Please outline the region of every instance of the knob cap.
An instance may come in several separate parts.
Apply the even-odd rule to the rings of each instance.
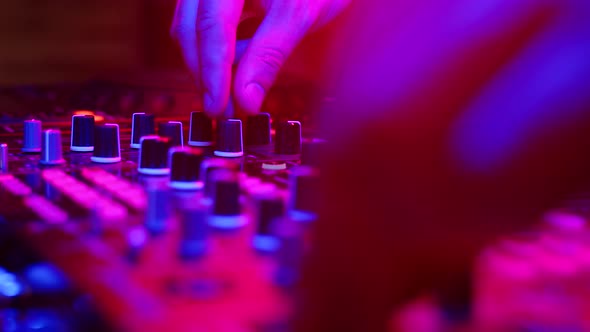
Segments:
[[[93,154],[91,157],[91,161],[98,163],[115,163],[121,161],[119,127],[119,125],[115,124],[105,124],[95,127],[95,142]]]
[[[246,221],[245,217],[241,215],[240,194],[240,188],[238,180],[237,173],[227,170],[216,170],[213,174],[214,191],[213,198],[212,216],[210,217],[209,224],[216,228],[230,230],[236,229],[245,225]]]
[[[319,189],[320,191],[319,172],[317,169],[307,166],[301,166],[292,169],[289,181],[290,196],[289,203],[289,214],[292,219],[299,221],[310,221],[316,219],[319,206]]]
[[[176,121],[170,121],[163,123],[158,124],[158,134],[162,137],[166,137],[170,139],[170,144],[173,146],[184,146],[183,133],[183,129],[182,122]]]
[[[132,116],[131,144],[131,148],[140,149],[140,139],[144,136],[155,135],[155,119],[153,114],[139,113],[134,113]]]
[[[141,144],[138,163],[138,172],[147,175],[165,175],[170,173],[170,169],[168,165],[168,152],[171,146],[169,138],[157,136],[145,136],[140,139]]]
[[[0,173],[8,173],[9,169],[8,150],[8,145],[4,143],[0,143]]]
[[[90,152],[94,150],[94,128],[95,120],[94,116],[90,115],[74,115],[72,118],[71,135],[70,150],[78,152]]]
[[[44,131],[43,130],[42,141],[42,146],[40,163],[44,165],[57,165],[65,163],[65,160],[63,159],[62,150],[61,131],[57,129],[49,129]]]
[[[42,144],[42,122],[38,120],[24,120],[23,137],[23,143],[22,152],[40,152]]]
[[[261,113],[254,116],[247,117],[247,120],[245,142],[247,146],[256,146],[270,144],[271,140],[271,129],[270,114],[266,113]]]
[[[195,190],[203,187],[203,183],[199,179],[200,170],[201,164],[204,158],[204,152],[200,149],[185,147],[172,147],[169,152],[169,164],[171,169],[170,174],[170,180],[169,184],[172,188],[184,190]]]
[[[195,146],[211,146],[214,144],[213,133],[213,125],[212,120],[203,112],[198,111],[194,112],[191,112],[189,134],[189,138],[188,145]]]
[[[219,170],[223,170],[238,171],[239,165],[230,161],[226,159],[220,158],[209,158],[202,163],[201,168],[200,174],[201,180],[204,184],[204,190],[205,196],[209,198],[213,198],[215,189],[214,184],[214,171]]]
[[[298,121],[288,121],[280,123],[279,124],[276,129],[275,142],[275,153],[283,155],[293,155],[301,153],[301,123]]]
[[[235,119],[228,119],[218,122],[218,136],[216,148],[214,152],[215,155],[221,157],[239,157],[243,156],[242,126],[241,120]]]
[[[164,186],[148,186],[147,190],[147,201],[148,199],[147,209],[145,213],[145,227],[153,234],[159,234],[165,231],[168,226],[173,213],[170,197],[169,189]]]
[[[285,215],[285,204],[283,199],[275,192],[255,195],[256,213],[256,219],[257,223],[256,228],[256,234],[253,239],[253,245],[257,250],[264,251],[273,251],[277,250],[279,246],[279,242],[273,231],[274,225]]]
[[[197,206],[191,206],[180,209],[180,215],[181,237],[179,252],[180,257],[185,260],[192,260],[200,257],[207,251],[207,239],[209,227],[207,222],[208,218],[207,210],[205,206],[197,204]]]

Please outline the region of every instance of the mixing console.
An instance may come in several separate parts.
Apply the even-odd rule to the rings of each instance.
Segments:
[[[88,92],[89,88],[63,87],[4,89],[1,102],[11,107],[0,119],[0,218],[5,249],[0,261],[0,300],[4,330],[23,331],[40,326],[51,331],[65,331],[118,329],[128,331],[216,331],[281,330],[287,325],[292,310],[289,289],[297,279],[299,262],[304,252],[307,230],[316,217],[317,155],[323,141],[310,137],[302,138],[302,124],[299,119],[275,120],[267,113],[242,119],[212,120],[203,114],[191,93],[179,90],[165,91],[135,86],[132,94],[119,93],[116,106],[107,91],[121,91],[121,87],[103,83],[91,86],[99,95]],[[151,106],[138,106],[137,95],[153,101]],[[27,108],[15,113],[17,107]]]

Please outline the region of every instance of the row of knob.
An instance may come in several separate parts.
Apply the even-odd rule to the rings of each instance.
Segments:
[[[119,127],[115,124],[107,124],[95,126],[94,116],[89,115],[73,115],[72,120],[70,150],[76,152],[93,152],[92,161],[100,163],[112,163],[121,161]],[[62,164],[60,132],[52,129],[42,132],[42,123],[38,120],[28,120],[24,122],[23,144],[22,151],[30,153],[43,152],[42,163],[51,164]],[[218,120],[217,127],[218,134],[214,154],[221,157],[242,157],[244,152],[243,146],[242,121],[237,119]],[[276,129],[275,142],[275,153],[283,155],[293,155],[301,153],[301,124],[297,121],[288,121],[279,124]],[[213,121],[202,112],[191,112],[188,146],[205,147],[214,145],[213,126]],[[246,144],[252,146],[267,145],[271,143],[270,120],[269,114],[264,113],[248,118],[246,136]],[[132,118],[131,147],[137,149],[141,147],[141,138],[155,136],[155,119],[153,114],[135,113]],[[170,121],[158,125],[158,132],[161,137],[168,137],[171,146],[184,146],[182,122]]]

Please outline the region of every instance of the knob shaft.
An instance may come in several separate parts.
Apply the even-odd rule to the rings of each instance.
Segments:
[[[201,164],[204,158],[204,153],[201,149],[185,147],[172,147],[169,152],[169,164],[171,169],[170,174],[170,186],[176,189],[187,190],[194,190],[202,188],[203,184],[199,178]]]
[[[61,131],[57,129],[49,129],[44,131],[43,130],[42,141],[42,147],[40,163],[44,165],[57,165],[65,163],[65,160],[63,159],[62,150]]]
[[[176,121],[170,121],[163,123],[158,124],[158,134],[162,137],[166,137],[170,139],[170,144],[173,146],[184,146],[183,133],[183,129],[182,122]]]
[[[283,155],[293,155],[301,153],[301,123],[298,121],[287,121],[279,124],[276,129],[275,142],[275,153]]]
[[[265,145],[270,144],[271,140],[271,129],[270,114],[266,113],[261,113],[254,116],[247,117],[246,129],[245,142],[247,146],[254,146]]]
[[[242,122],[238,119],[229,119],[218,122],[218,136],[216,148],[214,152],[215,155],[221,157],[239,157],[243,156]]]
[[[121,161],[119,127],[119,125],[115,124],[105,124],[95,127],[95,144],[93,154],[91,157],[91,161],[98,163],[115,163]]]
[[[189,138],[188,145],[195,146],[211,146],[214,144],[213,133],[213,124],[211,119],[203,112],[195,111],[196,112],[191,112],[189,134]]]
[[[168,152],[171,146],[169,138],[157,136],[145,136],[140,139],[141,144],[138,165],[138,172],[147,175],[165,175],[170,173],[170,169],[168,165]]]
[[[140,149],[140,141],[141,137],[146,136],[155,135],[155,119],[153,114],[139,113],[134,113],[132,117],[131,148]]]
[[[94,116],[90,115],[74,115],[72,118],[71,134],[70,149],[71,151],[82,152],[90,152],[94,150],[94,130],[95,120]]]
[[[42,141],[42,122],[38,120],[25,120],[23,126],[24,124],[23,133],[23,144],[22,151],[30,153],[39,152],[41,151]]]

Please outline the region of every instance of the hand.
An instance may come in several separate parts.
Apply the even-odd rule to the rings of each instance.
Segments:
[[[240,108],[252,115],[259,111],[266,95],[286,60],[297,45],[307,33],[324,25],[341,12],[350,0],[256,0],[252,1],[236,0],[179,0],[170,33],[180,44],[186,63],[196,79],[198,87],[203,90],[203,104],[206,112],[214,117],[222,114],[228,103],[232,81],[232,65],[238,60],[236,56],[236,31],[244,9],[248,8],[251,14],[264,15],[264,19],[251,40],[239,44],[244,48],[243,56],[239,62],[233,83],[235,100]]]

